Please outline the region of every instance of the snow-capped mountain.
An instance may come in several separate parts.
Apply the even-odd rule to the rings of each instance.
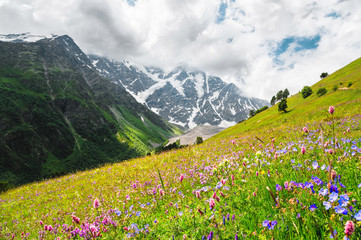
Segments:
[[[242,96],[239,88],[235,85],[231,83],[225,83],[221,78],[207,75],[206,73],[199,71],[190,71],[180,67],[170,72],[166,72],[161,69],[152,67],[145,67],[134,64],[127,61],[115,61],[105,58],[92,55],[89,57],[93,64],[100,74],[110,79],[127,90],[140,102],[144,104],[170,122],[178,124],[184,127],[193,128],[201,124],[217,125],[223,127],[227,127],[233,125],[242,120],[246,119],[250,109],[258,109],[266,105],[269,105],[267,101],[254,98],[249,98]]]
[[[54,39],[59,36],[51,34],[45,35],[44,35],[32,33],[22,33],[18,34],[0,34],[0,41],[5,42],[13,42],[17,43],[26,42],[36,42],[43,39],[49,39],[53,38]]]

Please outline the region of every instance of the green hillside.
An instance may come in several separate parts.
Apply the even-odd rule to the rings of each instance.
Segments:
[[[331,239],[361,239],[361,124],[360,83],[361,58],[354,62],[312,86],[314,93],[319,88],[325,86],[329,92],[318,98],[315,93],[304,100],[298,93],[288,99],[288,113],[279,113],[276,106],[262,112],[252,118],[225,131],[199,145],[109,165],[91,171],[81,172],[42,182],[30,184],[0,194],[0,238],[11,239],[70,239],[222,239]],[[328,110],[331,105],[336,110],[331,114]],[[353,85],[342,90],[349,82]],[[338,90],[331,90],[337,84]]]
[[[60,176],[68,173],[100,166],[105,163],[112,163],[136,157],[143,156],[151,152],[154,147],[161,144],[173,135],[181,133],[178,128],[168,123],[146,107],[139,103],[127,92],[107,79],[99,76],[95,69],[91,68],[90,61],[69,36],[61,36],[53,40],[47,39],[33,43],[14,43],[0,42],[0,183],[7,186],[15,186],[52,177]]]
[[[312,86],[313,94],[305,99],[304,100],[300,92],[291,97],[287,98],[288,113],[279,113],[277,105],[259,114],[246,121],[229,128],[213,138],[215,139],[238,134],[250,131],[258,131],[265,128],[276,128],[285,125],[289,126],[291,125],[298,126],[310,122],[323,120],[323,119],[327,118],[327,113],[328,107],[332,105],[339,108],[340,116],[351,116],[360,112],[361,104],[361,57],[345,67],[328,76]],[[327,93],[319,98],[316,93],[316,91],[323,87],[327,88]],[[336,85],[337,90],[333,90]]]

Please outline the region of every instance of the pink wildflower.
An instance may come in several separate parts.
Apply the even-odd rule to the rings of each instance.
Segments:
[[[349,129],[348,127],[347,132],[350,132],[350,128]]]
[[[258,171],[256,171],[256,175],[258,178],[259,174]]]
[[[203,215],[204,214],[202,210],[198,208],[199,209],[197,209],[200,214]]]
[[[197,198],[201,199],[199,198],[201,198],[200,191],[196,191],[196,193],[195,193]]]
[[[77,217],[73,215],[71,216],[73,220],[73,223],[75,223],[79,224],[80,222],[80,218]]]
[[[209,204],[211,209],[213,209],[215,207],[215,203],[214,199],[210,199],[210,200]]]
[[[301,151],[302,154],[305,154],[306,150],[304,146],[302,146]]]
[[[40,219],[39,224],[42,225],[43,225],[43,223]]]
[[[99,200],[96,198],[93,203],[93,207],[96,208],[98,208],[100,205]]]
[[[122,228],[126,231],[128,231],[130,230],[126,227],[124,227]]]
[[[333,150],[331,149],[328,150],[329,154],[333,154]]]
[[[256,192],[253,192],[253,196],[256,197]]]
[[[345,230],[344,232],[347,237],[350,237],[354,231],[355,229],[354,223],[351,221],[347,221],[345,225]]]
[[[184,175],[182,173],[179,178],[179,181],[182,182],[184,178]]]
[[[330,106],[328,111],[330,111],[328,112],[332,115],[333,114],[335,110],[333,106]]]
[[[308,131],[307,127],[303,127],[303,131],[306,133],[309,133],[309,129]]]

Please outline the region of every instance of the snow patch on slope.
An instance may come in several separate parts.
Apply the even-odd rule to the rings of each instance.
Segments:
[[[197,92],[198,98],[200,98],[204,95],[204,91],[203,87],[204,83],[204,79],[202,74],[198,74],[194,77],[195,83],[195,87]],[[207,86],[207,92],[209,91],[208,87],[208,83]]]

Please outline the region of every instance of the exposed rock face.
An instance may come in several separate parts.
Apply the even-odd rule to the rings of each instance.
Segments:
[[[139,103],[123,88],[118,86],[111,81],[99,75],[89,59],[73,41],[69,36],[36,37],[34,42],[28,41],[34,37],[23,35],[1,35],[0,40],[0,182],[5,181],[15,184],[24,183],[46,177],[59,175],[71,171],[93,167],[106,162],[112,162],[145,154],[154,143],[161,143],[174,134],[176,128],[151,111],[145,106]]]
[[[171,72],[167,73],[158,68],[138,66],[127,61],[118,62],[96,56],[90,55],[93,64],[101,75],[110,79],[127,90],[140,102],[144,103],[152,110],[171,122],[190,128],[194,127],[201,124],[207,124],[225,127],[232,125],[242,120],[246,119],[251,109],[255,110],[269,104],[267,101],[254,98],[249,98],[242,96],[239,88],[235,85],[225,83],[221,78],[207,75],[206,73],[199,71],[189,71],[183,68],[178,68]]]

